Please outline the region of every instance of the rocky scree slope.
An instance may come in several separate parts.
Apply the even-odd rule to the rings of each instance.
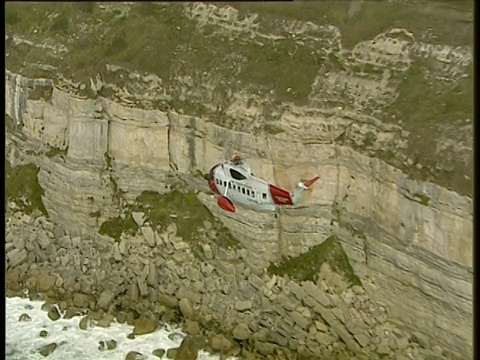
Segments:
[[[369,292],[370,297],[384,302],[391,317],[457,353],[471,354],[472,205],[471,186],[471,47],[439,44],[422,32],[420,39],[406,28],[391,28],[353,45],[351,50],[343,46],[338,27],[276,18],[266,14],[239,13],[235,8],[203,4],[151,5],[152,15],[178,22],[176,43],[168,45],[155,59],[159,65],[145,57],[127,57],[134,49],[128,31],[116,33],[120,28],[137,25],[139,18],[153,26],[153,18],[144,17],[147,9],[127,3],[91,8],[98,17],[95,24],[83,9],[66,27],[74,32],[62,32],[62,11],[74,11],[70,8],[52,10],[47,22],[22,26],[11,20],[7,28],[6,110],[13,128],[22,132],[7,137],[7,154],[13,166],[30,162],[39,166],[38,180],[45,193],[42,199],[49,216],[75,235],[92,234],[112,219],[127,219],[124,206],[132,204],[144,190],[163,193],[172,189],[171,170],[184,175],[208,170],[213,159],[223,159],[238,151],[247,157],[258,175],[290,188],[300,178],[320,173],[323,183],[308,195],[302,207],[282,211],[278,220],[243,210],[234,216],[221,213],[211,198],[200,191],[198,198],[227,226],[247,252],[244,261],[254,274],[263,274],[270,263],[306,252],[335,233],[360,280],[373,279],[378,286]],[[98,59],[98,44],[110,43],[112,50],[104,50],[108,62],[87,63]],[[86,56],[80,56],[77,48],[83,40]],[[201,51],[202,47],[215,49],[216,57]],[[150,54],[156,54],[157,45],[150,43]],[[414,107],[415,101],[421,92],[423,102]],[[77,28],[89,35],[80,40]],[[27,59],[22,63],[8,60],[19,57]],[[188,182],[202,184],[189,174]]]

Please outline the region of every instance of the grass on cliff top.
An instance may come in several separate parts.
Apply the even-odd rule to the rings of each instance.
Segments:
[[[153,191],[144,191],[137,197],[134,204],[127,206],[125,218],[123,219],[119,217],[105,221],[101,226],[99,230],[100,234],[107,235],[112,237],[119,241],[122,234],[133,235],[138,231],[138,227],[131,214],[138,211],[145,213],[145,221],[149,223],[151,227],[160,233],[166,229],[171,223],[175,223],[177,227],[177,235],[190,244],[195,255],[200,258],[203,258],[203,252],[200,246],[198,232],[206,220],[214,223],[214,216],[198,199],[194,192],[190,192],[184,193],[177,189],[175,189],[163,195]],[[217,232],[216,244],[225,247],[238,247],[238,242],[231,234],[227,228],[221,227]]]
[[[28,164],[12,167],[9,161],[5,158],[5,209],[7,209],[7,201],[13,201],[24,213],[31,214],[36,210],[38,210],[47,217],[48,215],[43,203],[42,198],[44,191],[40,185],[37,176],[39,169],[36,165],[30,163]]]
[[[7,52],[22,52],[5,57],[7,68],[21,72],[42,70],[24,66],[17,59],[22,58],[26,63],[38,61],[58,66],[59,71],[78,81],[87,81],[99,73],[105,73],[105,63],[121,65],[128,69],[157,74],[167,86],[178,75],[191,75],[197,87],[203,84],[202,74],[216,75],[235,90],[240,79],[242,88],[251,87],[255,91],[268,93],[272,90],[277,101],[290,101],[300,104],[306,103],[311,87],[311,83],[322,64],[318,56],[312,55],[308,46],[298,48],[294,40],[265,41],[260,45],[242,38],[230,39],[225,35],[215,34],[213,26],[207,25],[200,31],[196,26],[196,21],[188,19],[184,14],[182,4],[155,3],[134,3],[128,15],[122,16],[120,10],[102,11],[98,4],[87,5],[80,3],[55,3],[7,2],[6,7],[6,33],[24,36],[31,41],[39,42],[49,39],[65,44],[69,50],[62,59],[56,59],[40,48],[26,45],[6,46]],[[239,2],[230,4],[242,13],[255,12],[260,15],[257,21],[266,29],[277,24],[277,20],[292,20],[309,21],[321,25],[332,24],[341,28],[342,44],[348,48],[363,40],[371,39],[381,32],[393,27],[404,27],[413,32],[418,39],[430,28],[434,29],[436,37],[428,42],[458,45],[473,44],[473,23],[468,20],[473,8],[472,2],[458,2],[447,4],[429,2],[420,4],[403,3],[361,2],[357,12],[349,16],[350,2],[328,3],[309,2],[293,3],[283,3]],[[85,26],[94,31],[86,32],[82,30]],[[223,98],[222,91],[218,88],[218,95]]]
[[[463,195],[472,196],[473,192],[473,164],[466,163],[459,159],[455,164],[454,172],[440,173],[432,172],[436,167],[441,167],[448,157],[437,155],[437,148],[438,138],[452,135],[453,139],[456,134],[445,134],[445,128],[457,129],[464,126],[466,119],[473,119],[474,113],[473,63],[465,69],[465,76],[455,81],[438,80],[432,74],[435,65],[432,59],[423,59],[416,57],[412,65],[404,75],[404,79],[398,87],[398,96],[393,103],[384,110],[381,116],[384,121],[395,123],[402,119],[404,129],[411,132],[407,151],[413,160],[422,164],[424,168],[420,169],[413,166],[405,170],[414,179],[429,180]]]
[[[235,2],[217,3],[217,7],[227,3],[243,13],[253,12],[263,16],[283,19],[309,21],[319,25],[334,25],[338,27],[341,33],[343,46],[350,49],[359,42],[373,38],[380,33],[395,27],[402,28],[412,31],[417,39],[422,37],[430,28],[434,29],[435,37],[428,41],[435,44],[468,45],[473,45],[473,7],[474,1],[454,1],[444,2],[424,1],[420,2],[412,1],[401,2],[371,1],[347,1],[341,2],[327,1],[323,2],[311,1],[301,1],[290,3],[244,2]],[[357,11],[352,11],[354,7]]]
[[[296,279],[300,281],[305,281],[309,280],[315,282],[319,276],[322,264],[327,262],[332,270],[343,276],[351,285],[362,285],[360,279],[355,274],[350,264],[347,256],[343,249],[339,240],[334,234],[326,239],[323,243],[315,246],[305,253],[293,258],[285,259],[278,266],[271,264],[267,270],[270,275],[274,274],[282,276],[287,275],[292,278]]]

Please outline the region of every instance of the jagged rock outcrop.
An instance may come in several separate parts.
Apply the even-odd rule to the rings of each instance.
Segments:
[[[25,136],[7,134],[6,154],[12,165],[32,162],[39,166],[38,181],[44,191],[43,201],[51,220],[68,230],[68,240],[47,235],[33,235],[33,227],[13,228],[6,244],[7,282],[23,277],[30,290],[45,293],[54,289],[67,298],[80,293],[92,296],[97,307],[108,312],[123,291],[143,309],[148,301],[179,308],[188,319],[198,310],[207,315],[216,304],[212,320],[233,319],[223,325],[238,338],[253,336],[258,352],[268,356],[278,345],[309,354],[330,354],[345,347],[349,351],[383,354],[408,349],[407,333],[425,348],[439,344],[453,355],[472,357],[472,200],[466,188],[471,187],[472,125],[464,120],[456,133],[444,126],[432,147],[436,158],[450,148],[452,154],[430,163],[419,155],[411,132],[400,124],[382,120],[381,112],[397,100],[399,80],[412,69],[418,56],[435,62],[435,76],[460,82],[473,57],[468,47],[438,46],[418,41],[405,29],[392,29],[350,49],[343,49],[338,28],[285,20],[272,27],[250,15],[240,20],[235,9],[203,4],[184,4],[185,16],[197,23],[198,32],[209,28],[246,44],[289,41],[293,47],[285,50],[311,52],[322,61],[312,71],[311,88],[302,104],[292,93],[301,89],[292,85],[273,95],[238,87],[229,78],[222,84],[214,73],[206,74],[200,83],[195,73],[177,74],[172,84],[154,74],[143,74],[110,64],[88,83],[71,81],[64,75],[52,79],[31,79],[6,69],[6,112]],[[105,220],[122,216],[122,207],[144,191],[169,192],[174,171],[197,188],[200,201],[231,230],[242,248],[226,250],[208,242],[202,247],[209,264],[188,270],[181,262],[191,258],[187,241],[140,230],[136,236],[116,243],[96,233]],[[308,193],[300,207],[280,210],[278,218],[241,209],[233,215],[222,212],[195,173],[204,171],[237,151],[247,158],[255,174],[290,189],[299,179],[319,174],[322,181]],[[337,234],[356,274],[362,279],[366,294],[349,292],[325,295],[329,285],[296,282],[289,279],[269,277],[264,270],[270,263],[301,254],[324,241],[331,233]],[[41,267],[61,268],[73,263],[79,269],[51,285]],[[182,99],[205,106],[205,116],[195,116],[185,102],[169,110],[154,104],[171,99]],[[100,255],[111,252],[114,262],[126,267],[115,276],[107,276],[108,260]],[[452,172],[459,163],[462,181],[439,180],[437,172]],[[361,313],[369,306],[368,301],[381,302],[384,308],[375,315]],[[140,260],[149,254],[153,245],[154,253],[163,257],[155,263],[145,264]],[[388,313],[388,321],[405,331],[397,334],[393,328],[381,328]],[[232,66],[246,66],[246,60],[239,55],[231,61]],[[428,167],[427,182],[416,176]],[[192,280],[186,288],[178,286],[188,275]],[[163,286],[157,293],[151,291],[156,280]],[[160,262],[169,269],[168,273],[157,271]],[[13,44],[31,46],[13,37]],[[231,299],[232,293],[240,293],[244,299]],[[204,297],[200,289],[207,289],[212,297]],[[26,236],[34,241],[12,240]],[[275,323],[275,333],[266,331]],[[260,309],[269,315],[258,317]],[[338,297],[346,297],[347,306]]]

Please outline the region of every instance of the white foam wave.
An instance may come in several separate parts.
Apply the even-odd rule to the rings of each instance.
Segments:
[[[145,355],[147,360],[158,360],[159,358],[153,355],[152,351],[159,348],[166,349],[178,347],[186,334],[178,328],[167,325],[153,333],[135,337],[134,339],[128,339],[127,335],[133,333],[133,326],[113,322],[108,328],[92,327],[85,331],[79,328],[80,317],[74,317],[70,319],[59,318],[56,322],[49,319],[46,311],[41,310],[42,301],[32,301],[26,298],[15,297],[6,299],[6,338],[5,347],[7,360],[30,360],[45,359],[37,350],[41,347],[54,342],[58,345],[54,352],[47,356],[48,360],[99,360],[113,360],[124,359],[127,353],[131,351],[136,351]],[[112,350],[100,350],[100,341],[107,341],[115,340],[118,346]],[[200,351],[196,360],[218,360],[219,356]],[[25,313],[30,317],[32,321],[19,321],[20,316]],[[40,337],[39,334],[43,329],[49,333],[46,337]],[[170,340],[168,334],[175,334]],[[167,359],[166,352],[162,359]]]

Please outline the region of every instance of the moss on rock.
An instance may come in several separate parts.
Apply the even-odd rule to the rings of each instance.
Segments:
[[[313,247],[307,252],[295,257],[283,260],[280,265],[271,264],[267,269],[269,274],[274,274],[282,276],[287,275],[300,281],[316,281],[320,273],[321,266],[325,262],[329,264],[331,269],[343,276],[352,285],[361,285],[361,281],[355,274],[346,254],[343,249],[339,240],[336,235],[332,235],[322,243]]]
[[[37,209],[46,216],[49,216],[44,206],[42,199],[44,192],[38,181],[38,176],[39,168],[35,165],[31,163],[12,167],[9,161],[5,158],[5,208],[8,201],[12,201],[23,211],[28,214],[30,214]]]

